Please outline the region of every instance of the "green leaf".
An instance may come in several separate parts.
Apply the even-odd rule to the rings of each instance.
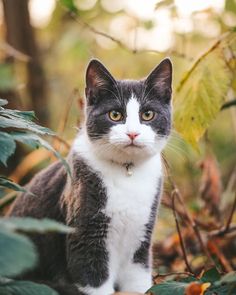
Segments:
[[[11,136],[7,133],[5,132],[1,132],[0,130],[0,162],[6,166],[7,165],[7,161],[10,156],[15,153],[14,152],[16,147],[16,145],[14,141]]]
[[[78,10],[73,0],[59,0],[59,2],[69,10],[74,13],[78,13]]]
[[[4,228],[5,230],[12,231],[20,230],[26,232],[35,232],[40,233],[51,232],[70,233],[74,231],[74,229],[56,221],[48,219],[47,218],[38,220],[38,219],[28,217],[22,218],[15,217],[12,217],[8,218],[0,218],[0,228]]]
[[[225,275],[221,278],[219,282],[222,283],[235,283],[236,285],[236,272],[234,271],[235,272],[231,272]]]
[[[0,111],[0,127],[3,128],[8,128],[21,129],[30,131],[43,135],[51,135],[55,134],[49,129],[38,125],[33,122],[29,121],[19,117],[17,119],[15,116],[8,113],[4,113],[3,115],[3,111]]]
[[[14,190],[14,191],[27,192],[27,193],[32,195],[35,196],[35,195],[18,184],[15,183],[9,179],[3,176],[0,176],[0,186],[6,188]]]
[[[213,47],[198,60],[182,80],[178,88],[174,97],[174,124],[176,129],[183,137],[187,141],[195,147],[196,147],[199,140],[201,138],[220,110],[227,93],[232,75],[226,65],[225,58],[223,52],[223,50],[219,44],[217,44]]]
[[[186,287],[188,286],[188,283],[173,281],[165,281],[167,282],[160,283],[156,285],[155,285],[148,290],[147,293],[150,292],[155,295],[184,295]]]
[[[236,293],[236,287],[231,285],[225,284],[227,285],[214,286],[216,285],[214,285],[208,289],[204,292],[204,295],[235,295]]]
[[[1,110],[0,108],[0,115],[6,116],[13,119],[17,118],[22,119],[24,119],[30,121],[37,119],[35,115],[34,111],[23,111],[7,109],[2,108]]]
[[[12,276],[17,275],[21,273],[32,268],[36,263],[37,257],[33,243],[26,237],[22,235],[15,233],[9,232],[0,227],[0,276]]]
[[[50,144],[39,136],[35,134],[30,133],[14,132],[10,132],[11,136],[17,141],[21,142],[30,146],[34,148],[39,148],[37,147],[41,146],[52,152],[62,163],[66,169],[69,175],[71,175],[70,168],[68,164],[65,160],[60,154],[60,153],[55,150]]]
[[[0,107],[8,104],[8,101],[4,99],[0,99]]]
[[[223,295],[232,295],[236,294],[236,272],[230,272],[221,278],[217,275],[219,278],[217,281],[215,281],[209,289],[207,289],[206,293],[203,294],[206,295],[218,294]]]
[[[4,284],[0,284],[0,294],[3,295],[29,295],[58,295],[58,293],[54,290],[45,285],[41,284],[34,283],[29,281],[11,281],[9,282]]]
[[[208,282],[213,283],[219,280],[220,280],[221,276],[219,272],[218,272],[216,268],[213,268],[209,270],[204,273],[200,280],[200,281],[204,282]]]

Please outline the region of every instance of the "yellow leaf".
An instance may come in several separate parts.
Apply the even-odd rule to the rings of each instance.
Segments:
[[[236,44],[235,32],[231,34],[227,35],[226,39],[218,41],[210,50],[201,56],[182,80],[174,96],[174,124],[175,128],[182,136],[182,137],[194,147],[197,148],[197,143],[215,118],[221,107],[225,99],[233,74],[227,66],[225,52],[226,48],[234,48]]]

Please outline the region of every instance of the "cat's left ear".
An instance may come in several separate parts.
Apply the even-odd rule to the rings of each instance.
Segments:
[[[165,58],[167,59],[162,60],[160,64],[150,73],[146,79],[146,83],[151,87],[158,89],[158,93],[159,91],[164,97],[167,102],[171,99],[172,87],[172,64],[170,58]]]
[[[97,92],[101,89],[105,89],[110,87],[116,82],[110,73],[100,61],[96,59],[92,59],[88,65],[87,67],[86,76],[86,86],[85,91],[87,99],[92,103],[93,98],[96,97]]]

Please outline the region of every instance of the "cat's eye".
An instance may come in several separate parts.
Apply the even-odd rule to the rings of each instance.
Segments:
[[[121,121],[123,118],[123,116],[120,112],[113,110],[109,112],[109,116],[112,121]]]
[[[153,111],[149,110],[150,111],[146,111],[141,114],[141,117],[143,121],[149,121],[153,119],[155,114]]]

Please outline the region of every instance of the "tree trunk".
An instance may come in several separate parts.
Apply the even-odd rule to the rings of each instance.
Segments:
[[[44,125],[48,125],[48,114],[47,91],[45,75],[42,67],[33,29],[30,22],[30,17],[28,5],[28,0],[2,0],[3,4],[5,24],[6,26],[6,39],[9,45],[22,52],[30,57],[30,59],[27,63],[27,75],[28,77],[27,90],[31,99],[33,109],[38,117],[40,124]]]

